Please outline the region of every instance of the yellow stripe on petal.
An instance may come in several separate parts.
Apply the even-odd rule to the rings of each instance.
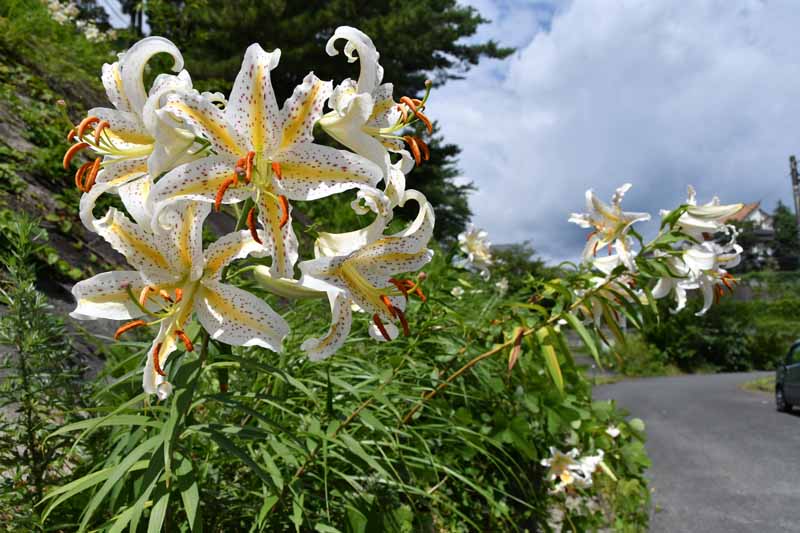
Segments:
[[[137,253],[146,258],[155,265],[163,269],[168,270],[170,265],[160,252],[143,240],[139,239],[136,235],[127,231],[124,227],[115,221],[109,226],[108,230],[116,235],[136,251]]]
[[[254,330],[261,331],[265,330],[264,324],[257,315],[244,312],[231,302],[216,291],[208,288],[202,292],[204,299],[208,306],[221,316],[227,322],[232,321]]]
[[[240,146],[232,136],[224,123],[217,121],[203,113],[201,110],[193,108],[181,101],[171,101],[163,108],[169,111],[178,112],[179,116],[192,122],[207,133],[211,137],[211,141],[220,146],[224,146],[231,154],[244,155],[245,151],[244,147]]]
[[[281,151],[301,140],[301,137],[310,133],[313,128],[314,123],[319,118],[311,115],[319,115],[321,110],[321,104],[317,102],[318,97],[323,88],[326,84],[317,78],[303,100],[294,103],[295,108],[289,108],[284,127],[281,145]]]

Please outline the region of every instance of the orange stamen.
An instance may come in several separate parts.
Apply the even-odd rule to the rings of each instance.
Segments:
[[[178,303],[182,300],[183,292],[181,288],[176,288],[175,290],[175,294],[174,303]]]
[[[421,105],[421,101],[416,99],[412,100],[411,98],[405,96],[400,99],[400,102],[406,105],[418,119],[424,123],[429,133],[432,133],[432,124],[429,118],[419,111],[417,102]]]
[[[77,129],[74,128],[70,129],[67,135],[66,139],[68,143],[72,143],[75,137],[76,131],[76,130]]]
[[[274,174],[277,178],[278,180],[282,180],[283,178],[282,171],[280,163],[274,162],[271,165],[272,170]]]
[[[238,180],[235,172],[234,175],[223,182],[220,186],[216,194],[214,204],[214,210],[219,212],[224,195],[228,188],[232,185],[238,184]]]
[[[430,120],[427,116],[420,112],[415,113],[415,115],[419,120],[423,122],[429,134],[433,132],[433,129],[432,124]]]
[[[173,299],[172,298],[166,290],[162,289],[160,291],[159,289],[159,294],[162,298],[168,302],[173,303]]]
[[[411,98],[407,96],[404,96],[400,98],[400,102],[404,104],[416,115],[418,112],[417,106]]]
[[[95,129],[94,136],[95,144],[99,144],[101,135],[104,130],[105,129],[110,126],[110,122],[104,120],[99,123]]]
[[[89,116],[81,121],[77,128],[77,137],[83,138],[85,131],[93,124],[100,122],[100,118],[93,116]]]
[[[258,234],[255,222],[255,212],[256,210],[254,206],[248,213],[247,218],[247,224],[251,234],[253,240],[260,244],[264,244],[263,243]]]
[[[414,158],[417,165],[421,165],[421,155],[418,144],[416,138],[412,136],[404,136],[403,138],[409,146],[412,152]]]
[[[387,331],[378,314],[373,314],[373,321],[383,337],[388,341],[391,341],[391,338]]]
[[[255,155],[255,151],[250,151],[245,158],[245,179],[247,183],[250,183],[252,174],[253,160]]]
[[[385,295],[381,295],[380,298],[381,300],[387,308],[392,317],[396,317],[396,308],[392,305],[391,301],[388,296]]]
[[[395,278],[389,278],[389,282],[396,286],[398,290],[402,293],[406,300],[408,300],[408,293],[409,287],[407,282],[410,280],[399,280]]]
[[[93,186],[95,182],[98,173],[100,169],[100,164],[102,158],[98,157],[91,164],[91,168],[88,173],[85,181],[83,185],[83,191],[88,193]]]
[[[163,377],[166,377],[166,375],[161,368],[159,360],[159,356],[161,348],[163,343],[158,343],[155,347],[152,354],[154,367],[156,373]]]
[[[396,106],[397,110],[401,113],[401,119],[402,123],[406,123],[408,120],[408,114],[405,107],[399,104]]]
[[[187,352],[193,352],[193,345],[191,341],[184,331],[178,329],[175,333],[176,335],[183,343]]]
[[[410,336],[410,330],[408,322],[403,311],[398,308],[394,308],[397,317],[400,321],[403,329],[404,336]]]
[[[89,147],[89,143],[81,142],[73,145],[67,150],[63,159],[63,165],[65,170],[68,170],[72,159],[78,152],[88,147]]]
[[[139,304],[143,307],[144,307],[147,300],[148,294],[150,292],[156,291],[155,290],[152,286],[146,285],[148,286],[143,287],[140,293],[139,298]]]
[[[144,325],[147,323],[143,320],[134,320],[123,325],[119,327],[116,331],[114,335],[114,339],[118,340],[121,335],[130,330]]]
[[[422,150],[423,159],[426,161],[430,161],[430,151],[428,145],[420,138],[416,138],[416,141]]]
[[[75,177],[75,184],[79,191],[86,192],[83,184],[83,179],[84,175],[89,168],[95,163],[91,162],[87,162],[82,165],[76,172]]]
[[[281,230],[288,222],[289,220],[289,203],[287,198],[283,195],[279,195],[278,199],[282,212],[279,226]]]

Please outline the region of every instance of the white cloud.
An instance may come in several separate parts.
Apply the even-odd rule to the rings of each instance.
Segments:
[[[476,6],[492,22],[479,36],[518,46],[518,52],[505,61],[487,61],[469,73],[467,79],[450,83],[433,95],[431,111],[441,122],[446,139],[462,146],[462,175],[480,188],[471,199],[476,224],[489,230],[494,242],[530,241],[550,260],[577,256],[584,233],[566,222],[569,212],[582,209],[584,189],[592,187],[605,197],[626,180],[635,185],[626,198],[626,209],[656,213],[660,208],[678,205],[685,197],[686,184],[695,184],[701,199],[716,193],[728,202],[761,200],[769,211],[778,199],[791,200],[787,155],[798,151],[800,112],[800,57],[794,41],[800,13],[794,1],[718,0],[679,2],[672,0],[576,0],[554,9],[544,4],[481,0]]]

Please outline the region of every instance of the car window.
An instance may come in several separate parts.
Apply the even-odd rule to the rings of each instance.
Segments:
[[[799,344],[792,347],[789,354],[787,358],[787,364],[791,365],[800,363],[800,344]]]

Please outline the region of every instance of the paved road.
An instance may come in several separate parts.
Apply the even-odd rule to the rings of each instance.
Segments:
[[[775,412],[772,395],[741,390],[739,384],[770,373],[752,373],[687,376],[630,380],[595,388],[596,399],[616,399],[619,405],[646,422],[648,437],[647,447],[653,463],[650,475],[655,507],[651,522],[651,532],[758,533],[800,531],[800,410],[791,415]]]

